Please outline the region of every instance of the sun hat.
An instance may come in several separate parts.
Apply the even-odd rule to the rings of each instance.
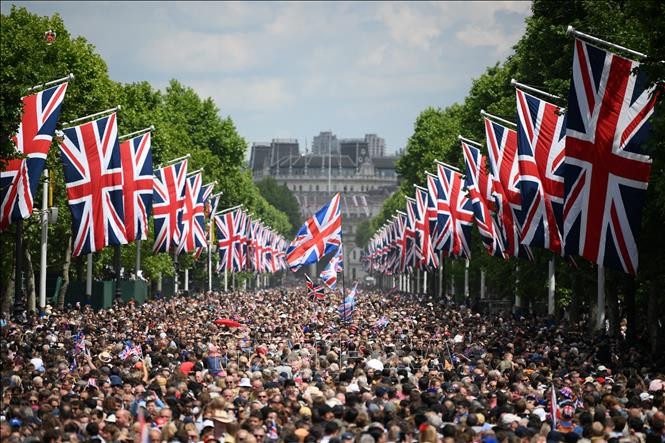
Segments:
[[[252,386],[249,378],[245,377],[243,377],[238,384],[238,387],[251,388]]]

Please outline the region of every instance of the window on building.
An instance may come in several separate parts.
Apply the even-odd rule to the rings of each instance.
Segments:
[[[352,268],[352,280],[356,280],[356,268]]]
[[[302,191],[302,185],[297,186],[299,187],[299,191]]]
[[[319,191],[319,185],[316,185],[315,187],[316,191]]]

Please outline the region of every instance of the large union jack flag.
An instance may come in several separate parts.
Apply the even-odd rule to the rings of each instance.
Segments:
[[[207,248],[207,241],[213,241],[209,238],[210,232],[210,226],[212,225],[205,224],[205,217],[208,217],[209,223],[213,223],[212,216],[210,215],[214,213],[213,208],[213,204],[216,211],[217,202],[213,202],[211,196],[214,189],[214,183],[210,183],[202,186],[200,193],[200,198],[203,202],[204,208],[204,225],[205,237],[204,246],[200,246],[196,247],[194,256],[197,261],[203,251],[203,250]]]
[[[433,249],[430,234],[430,224],[427,218],[429,202],[429,195],[427,190],[422,188],[416,188],[416,223],[415,228],[417,235],[417,246],[416,250],[419,255],[419,264],[422,269],[434,269],[438,267],[438,258]]]
[[[330,202],[322,207],[311,217],[302,226],[289,246],[286,257],[290,268],[294,272],[304,265],[314,263],[321,259],[324,255],[333,251],[341,244],[342,230],[342,219],[340,211],[340,195],[338,192]]]
[[[417,212],[417,204],[416,200],[410,197],[406,197],[406,214],[407,214],[405,227],[406,247],[404,254],[406,269],[412,270],[416,268],[418,256],[417,251],[417,238],[416,234]]]
[[[154,252],[168,252],[172,246],[177,246],[180,242],[180,223],[185,197],[185,186],[187,170],[187,159],[180,162],[158,169],[154,179],[153,198],[153,213],[155,232],[155,242],[153,248]]]
[[[649,132],[647,120],[653,111],[657,96],[652,87],[647,90],[645,73],[639,69],[640,64],[593,46],[578,39],[575,43],[572,80],[568,101],[569,105],[566,126],[566,139],[564,225],[564,244],[567,253],[580,255],[600,265],[620,269],[630,274],[636,274],[638,265],[637,241],[641,220],[641,211],[650,173],[651,158],[643,154],[641,147]]]
[[[60,146],[69,204],[72,215],[74,238],[72,255],[76,256],[98,251],[109,245],[127,244],[124,221],[123,198],[123,176],[118,139],[116,113],[107,116],[78,126],[65,129],[63,140]]]
[[[497,220],[502,230],[504,242],[504,253],[511,256],[533,259],[529,246],[520,244],[522,213],[521,209],[520,176],[517,158],[517,132],[489,119],[485,118],[485,127],[487,142],[489,163],[493,182],[493,193],[497,207]]]
[[[12,139],[18,153],[25,157],[7,161],[5,170],[0,171],[0,232],[6,229],[10,223],[29,217],[32,213],[34,203],[33,198],[45,165],[46,159],[61,111],[61,107],[68,84],[63,83],[33,95],[22,98],[23,106],[22,120],[17,133]]]
[[[125,219],[125,230],[128,242],[147,239],[148,229],[148,219],[151,214],[153,197],[153,170],[151,144],[151,134],[149,132],[120,143],[120,152],[123,174],[123,188]]]
[[[449,256],[462,257],[467,259],[471,259],[470,244],[471,228],[474,216],[472,203],[467,194],[462,188],[462,178],[461,174],[441,164],[437,164],[437,175],[440,188],[440,192],[439,196],[445,204],[444,209],[448,210],[451,216],[452,221],[451,226],[451,247],[447,252]]]
[[[198,248],[203,248],[206,243],[204,205],[202,190],[202,178],[201,173],[196,173],[186,178],[184,205],[181,217],[180,230],[180,240],[177,247],[177,254],[184,252],[191,252]]]
[[[563,209],[564,183],[563,169],[565,152],[565,117],[563,109],[516,88],[518,127],[518,161],[521,178],[520,187],[522,202],[522,213],[524,217],[521,234],[521,243],[546,248],[558,254],[562,253]]]
[[[481,154],[480,150],[461,141],[466,169],[465,183],[467,187],[469,196],[472,202],[474,215],[478,229],[486,249],[491,256],[504,256],[504,250],[502,238],[499,229],[493,216],[490,211],[494,208],[491,201],[492,195],[492,180],[488,175],[485,157]]]
[[[218,271],[240,272],[242,270],[241,265],[238,261],[238,256],[235,252],[240,242],[240,238],[236,224],[238,218],[235,213],[236,211],[230,211],[220,215],[215,215],[215,221],[217,238],[217,242],[219,254]]]

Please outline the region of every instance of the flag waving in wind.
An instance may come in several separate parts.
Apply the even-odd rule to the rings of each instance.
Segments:
[[[325,284],[329,288],[333,290],[336,289],[337,277],[337,273],[343,271],[343,254],[342,249],[343,247],[340,243],[340,245],[332,259],[330,260],[325,269],[321,272],[320,277]]]
[[[6,229],[10,223],[29,217],[32,213],[33,207],[33,198],[45,165],[47,155],[60,113],[68,83],[62,84],[23,98],[23,111],[22,120],[16,135],[12,138],[17,151],[26,157],[9,160],[6,164],[4,170],[0,171],[0,231]]]
[[[341,244],[342,226],[342,220],[340,210],[340,194],[337,192],[330,202],[319,209],[313,216],[308,219],[300,229],[288,248],[286,258],[290,269],[295,272],[301,267],[305,265],[317,262],[325,255],[331,252]]]

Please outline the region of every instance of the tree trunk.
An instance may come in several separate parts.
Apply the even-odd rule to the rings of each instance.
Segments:
[[[70,233],[67,241],[67,247],[65,253],[63,268],[62,283],[58,296],[58,308],[63,309],[65,302],[65,298],[69,283],[70,277],[70,271],[71,260],[72,238]]]
[[[27,275],[27,286],[26,290],[27,294],[27,312],[35,312],[36,308],[36,301],[35,278],[30,248],[30,242],[25,240],[24,239],[25,262],[25,267],[24,271]]]
[[[627,336],[627,340],[631,340],[635,338],[637,331],[636,330],[637,324],[635,299],[636,293],[636,282],[634,277],[630,276],[625,276],[625,294],[624,298],[625,308],[625,315],[628,323]]]
[[[606,303],[607,320],[609,321],[609,335],[613,337],[617,336],[619,328],[619,320],[618,297],[618,293],[617,284],[612,284],[612,282],[617,283],[615,278],[611,280],[609,280],[610,284],[606,286],[606,292],[607,296]]]
[[[571,284],[572,293],[571,296],[571,302],[569,306],[570,318],[571,323],[578,323],[580,320],[580,315],[581,313],[580,306],[582,299],[582,295],[581,293],[582,289],[579,284],[579,277],[576,271],[570,272],[572,281]]]

